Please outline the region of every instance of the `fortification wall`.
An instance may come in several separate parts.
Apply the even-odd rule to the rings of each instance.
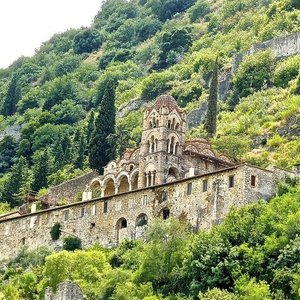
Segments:
[[[70,203],[74,203],[77,193],[85,190],[86,185],[88,185],[92,179],[98,176],[98,174],[95,170],[91,172],[86,174],[68,181],[56,186],[50,188],[48,193],[46,194],[48,195],[43,196],[41,200],[46,202],[50,204],[51,206],[56,204],[59,200],[66,199]]]
[[[64,281],[66,282],[59,283],[57,287],[57,291],[56,292],[52,292],[51,288],[47,288],[45,294],[45,300],[84,300],[83,292],[82,291],[78,285],[70,281]]]
[[[44,245],[52,249],[61,249],[64,236],[74,235],[80,238],[84,247],[89,246],[97,242],[108,247],[112,247],[124,239],[136,239],[143,238],[146,226],[140,226],[138,221],[140,216],[146,215],[149,223],[154,217],[161,217],[168,208],[170,215],[187,221],[193,226],[194,230],[210,228],[213,224],[218,223],[226,216],[232,206],[239,207],[262,197],[271,197],[275,192],[272,183],[273,172],[252,167],[241,165],[199,176],[184,179],[179,181],[116,195],[68,205],[17,217],[10,220],[0,220],[0,241],[1,247],[0,260],[16,256],[23,247],[34,249],[39,246]],[[58,241],[52,241],[50,231],[53,225],[58,222],[62,225],[62,235]],[[248,178],[252,175],[257,177],[257,185],[251,188],[251,193],[245,188],[250,184]],[[234,176],[234,187],[229,187],[229,176]],[[207,191],[203,191],[203,183],[207,179]],[[121,222],[126,219],[126,228],[121,228]]]

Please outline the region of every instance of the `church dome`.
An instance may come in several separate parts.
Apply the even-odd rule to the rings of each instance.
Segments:
[[[158,111],[163,107],[168,108],[169,112],[176,110],[180,113],[181,113],[184,111],[178,107],[176,100],[171,96],[169,95],[161,95],[156,98],[155,102],[152,106],[148,107],[148,111],[150,111],[154,108],[157,112]]]

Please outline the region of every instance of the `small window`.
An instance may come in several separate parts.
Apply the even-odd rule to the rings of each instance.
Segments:
[[[92,222],[90,225],[90,229],[96,228],[94,227],[96,226],[95,222]]]
[[[229,188],[235,187],[234,186],[234,175],[230,175],[232,176],[229,176]]]
[[[192,183],[188,183],[187,188],[187,195],[191,195],[192,193]]]
[[[108,204],[106,200],[103,204],[103,213],[107,213],[108,209]]]
[[[208,188],[208,180],[206,179],[204,180],[203,181],[203,190],[202,188],[203,192],[207,192]]]
[[[163,219],[165,220],[169,218],[170,214],[170,210],[168,208],[164,208],[166,209],[163,209],[162,214]]]
[[[96,215],[96,207],[95,203],[92,207],[92,214],[93,216]]]
[[[168,195],[166,191],[163,191],[162,194],[162,201],[167,201]]]
[[[24,236],[21,240],[21,245],[24,246],[26,241],[25,237]]]
[[[142,202],[142,203],[144,206],[148,205],[148,199],[147,195],[143,195]]]
[[[256,176],[252,175],[251,176],[251,186],[254,187],[256,186]]]
[[[209,168],[208,162],[206,160],[205,162],[205,170],[208,170]]]
[[[65,210],[67,211],[64,211],[64,221],[68,221],[69,219],[69,210]]]
[[[83,217],[84,217],[85,213],[85,207],[81,207],[81,209],[80,216]]]

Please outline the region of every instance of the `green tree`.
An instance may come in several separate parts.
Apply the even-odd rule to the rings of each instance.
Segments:
[[[102,175],[104,166],[115,156],[111,154],[115,152],[114,151],[109,143],[107,138],[110,134],[114,134],[115,130],[115,86],[112,80],[108,80],[104,91],[102,99],[99,99],[100,105],[99,114],[95,121],[95,127],[91,137],[89,148],[89,157],[90,167],[93,169],[98,170]]]
[[[72,157],[73,163],[75,168],[82,169],[83,169],[84,162],[87,145],[86,144],[86,140],[82,130],[79,128],[77,128],[74,135],[72,146],[72,153],[73,159]]]
[[[13,115],[16,111],[17,104],[18,102],[21,98],[21,89],[19,81],[19,77],[17,73],[14,73],[12,78],[8,86],[8,88],[5,99],[4,100],[3,107],[2,111],[4,116],[9,116]]]
[[[33,168],[32,166],[33,172],[33,178],[32,189],[35,191],[39,191],[40,189],[48,186],[48,178],[47,178],[50,173],[50,157],[49,150],[47,147],[45,150],[41,150],[34,153],[33,160]]]
[[[74,53],[79,54],[85,53],[90,53],[95,50],[99,49],[103,41],[103,37],[101,35],[98,30],[90,28],[86,28],[88,29],[84,29],[77,34],[74,38],[73,43],[73,47]]]
[[[207,132],[210,137],[214,136],[216,133],[217,121],[217,117],[218,89],[218,60],[216,60],[215,63],[214,69],[211,81],[210,86],[208,101],[207,114],[206,112],[205,128]]]
[[[15,161],[16,159],[16,153],[17,143],[15,140],[12,136],[7,136],[2,140],[0,142],[0,175],[4,173],[9,170]]]

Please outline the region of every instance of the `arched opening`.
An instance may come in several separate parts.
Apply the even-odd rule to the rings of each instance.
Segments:
[[[176,155],[178,154],[178,150],[179,144],[177,141],[174,148],[173,154]]]
[[[136,190],[138,187],[138,172],[136,172],[136,174],[132,177],[131,182],[131,186],[132,190]]]
[[[108,196],[116,194],[115,193],[115,185],[113,179],[110,178],[106,183],[106,185],[104,191],[104,196]]]
[[[168,120],[168,128],[171,129],[171,120]]]
[[[156,119],[156,127],[159,127],[159,119]]]
[[[179,130],[179,123],[176,123],[175,130]]]
[[[127,228],[127,220],[125,218],[121,218],[117,221],[116,225],[116,229],[120,229]]]
[[[162,209],[161,214],[162,218],[165,220],[167,220],[170,216],[170,209],[166,207],[167,208]]]
[[[92,195],[92,199],[96,198],[100,198],[101,196],[101,189],[100,182],[98,181],[96,181],[92,183],[91,188]]]
[[[143,213],[139,215],[136,219],[136,227],[139,227],[144,226],[148,224],[148,218],[146,214]]]
[[[171,167],[170,169],[169,167],[168,173],[167,182],[171,182],[176,180],[177,178],[178,180],[178,176],[179,172],[177,168],[173,167]]]
[[[128,177],[125,175],[123,175],[119,180],[119,187],[118,192],[121,193],[128,192],[129,190],[129,184]]]

